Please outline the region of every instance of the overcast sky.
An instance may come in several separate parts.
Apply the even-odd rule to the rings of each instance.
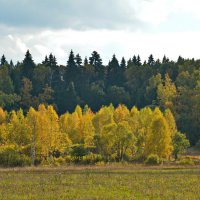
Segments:
[[[7,60],[13,59],[14,62],[22,60],[27,49],[30,50],[36,63],[41,62],[44,58],[46,54],[53,53],[57,58],[59,64],[65,64],[67,60],[70,50],[73,49],[75,54],[79,52],[82,57],[90,56],[92,51],[97,50],[106,64],[114,53],[120,61],[123,55],[127,59],[131,57],[135,54],[140,54],[142,60],[147,59],[151,53],[157,58],[162,59],[164,54],[174,61],[180,55],[187,58],[200,58],[200,0],[101,0],[0,0],[0,55],[5,54]]]

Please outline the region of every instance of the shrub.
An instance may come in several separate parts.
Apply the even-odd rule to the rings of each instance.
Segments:
[[[1,147],[0,152],[0,162],[1,166],[6,167],[13,167],[30,165],[31,163],[31,158],[25,155],[26,154],[21,154],[21,153],[17,151],[14,145],[11,145],[7,146]]]
[[[54,165],[56,166],[60,166],[64,164],[65,164],[65,159],[62,157],[60,157],[56,158],[55,156],[54,161]]]
[[[145,161],[145,164],[148,165],[159,165],[160,164],[160,160],[158,155],[154,154],[150,154],[152,155],[149,155]]]
[[[95,154],[91,153],[85,156],[83,156],[82,160],[82,164],[95,164],[95,163],[103,161],[103,159],[101,155],[99,154]]]
[[[189,159],[183,159],[179,161],[178,160],[177,164],[182,165],[194,165],[195,164],[193,160]]]
[[[97,166],[105,166],[105,162],[103,161],[100,161],[94,164]]]
[[[72,162],[72,157],[69,155],[67,155],[64,157],[66,164],[71,164]]]
[[[173,154],[176,160],[177,158],[178,160],[179,155],[183,154],[190,145],[189,141],[186,137],[185,135],[180,132],[176,132],[172,140],[173,144],[174,151],[173,149]]]
[[[84,146],[83,144],[73,144],[75,145],[71,146],[71,155],[72,157],[76,157],[79,158],[84,156],[87,155],[87,150]]]

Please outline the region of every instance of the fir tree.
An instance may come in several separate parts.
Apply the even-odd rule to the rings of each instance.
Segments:
[[[1,66],[6,65],[4,64],[8,64],[7,63],[5,56],[3,55],[1,59]]]
[[[35,67],[34,60],[33,62],[32,56],[29,51],[28,49],[25,55],[25,58],[24,58],[22,66],[23,66],[22,71],[22,76],[26,77],[31,80],[32,79],[33,71]]]
[[[148,65],[153,66],[155,63],[155,61],[152,54],[151,54],[148,59]]]
[[[80,55],[78,53],[75,58],[76,65],[79,67],[80,67],[82,63],[82,59]]]
[[[126,62],[124,57],[123,56],[120,64],[120,67],[123,69],[127,68],[126,67]]]

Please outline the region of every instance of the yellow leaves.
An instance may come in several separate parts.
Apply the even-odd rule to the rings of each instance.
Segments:
[[[116,123],[120,123],[122,121],[127,120],[130,114],[130,113],[126,106],[124,105],[120,105],[115,109],[114,114],[114,120]]]
[[[21,146],[28,145],[30,141],[31,137],[30,129],[29,128],[27,122],[25,118],[22,110],[20,108],[20,110],[16,112],[14,111],[11,112],[10,120],[8,124],[7,123],[8,131],[8,137],[10,141],[14,142],[18,145]]]
[[[6,124],[4,123],[5,124],[1,124],[0,127],[0,146],[6,144],[6,143],[8,140],[8,132]]]
[[[164,83],[158,85],[157,90],[157,96],[159,103],[162,108],[172,108],[173,106],[173,102],[172,102],[175,97],[177,96],[177,92],[175,84],[173,83],[168,74],[165,75],[165,79]]]
[[[4,121],[5,122],[7,114],[0,106],[0,123],[1,125]]]
[[[84,113],[83,114],[82,110],[80,106],[77,106],[74,113],[71,114],[67,113],[61,116],[60,119],[60,124],[63,132],[64,132],[69,135],[69,137],[72,141],[74,143],[80,143],[88,145],[93,145],[94,127],[92,123],[93,115],[93,114],[90,109],[86,109],[88,110]]]
[[[145,139],[145,144],[144,155],[147,156],[151,154],[156,154],[161,158],[166,158],[168,159],[172,152],[172,139],[170,130],[169,125],[163,115],[159,109],[160,108],[156,108],[154,111],[151,125],[149,131],[149,132]]]
[[[162,158],[167,158],[171,155],[172,149],[172,141],[173,134],[177,131],[175,121],[170,110],[166,110],[164,115],[157,106],[153,111],[147,107],[139,110],[134,106],[130,111],[125,105],[119,105],[115,110],[112,105],[103,107],[96,113],[93,113],[87,106],[83,110],[78,105],[72,114],[66,113],[59,117],[53,106],[47,106],[40,104],[37,110],[31,107],[25,117],[21,109],[18,112],[12,111],[8,118],[3,110],[0,109],[0,120],[2,118],[2,122],[0,125],[0,145],[13,144],[20,148],[24,152],[27,146],[31,147],[31,151],[32,161],[37,158],[49,161],[57,153],[65,155],[71,145],[75,144],[87,146],[96,146],[96,151],[102,154],[103,157],[109,160],[111,157],[117,160],[123,160],[123,158],[129,156],[132,158],[136,155],[145,157],[151,154],[156,154]]]
[[[137,107],[133,106],[135,107],[132,107],[130,113],[131,117],[134,116],[138,115],[139,113],[139,109],[138,111]]]
[[[34,136],[35,141],[33,141],[36,149],[36,154],[40,155],[44,158],[49,158],[55,151],[64,152],[67,146],[68,147],[71,143],[71,142],[67,135],[63,130],[67,119],[67,115],[61,117],[62,123],[59,122],[59,118],[56,112],[53,107],[54,106],[49,106],[45,107],[42,103],[38,108],[38,111],[36,111],[32,108],[30,108],[27,117],[28,124],[32,131],[32,137]]]
[[[95,129],[98,134],[101,132],[103,126],[107,125],[114,122],[113,117],[113,112],[114,110],[112,105],[108,106],[110,107],[102,107],[95,115],[92,121]]]
[[[166,109],[164,113],[164,116],[169,126],[171,136],[173,137],[177,131],[176,123],[174,117],[172,113],[169,109]]]
[[[75,112],[78,116],[79,119],[82,118],[82,110],[80,106],[78,105],[77,107],[76,105]]]

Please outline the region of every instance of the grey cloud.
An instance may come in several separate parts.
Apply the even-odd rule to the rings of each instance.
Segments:
[[[21,27],[47,28],[66,29],[64,28],[73,29],[121,29],[128,28],[135,29],[143,26],[143,23],[137,18],[135,10],[132,3],[130,5],[130,0],[0,0],[0,23],[8,26]],[[146,0],[131,0],[135,3],[135,7],[142,1]]]

